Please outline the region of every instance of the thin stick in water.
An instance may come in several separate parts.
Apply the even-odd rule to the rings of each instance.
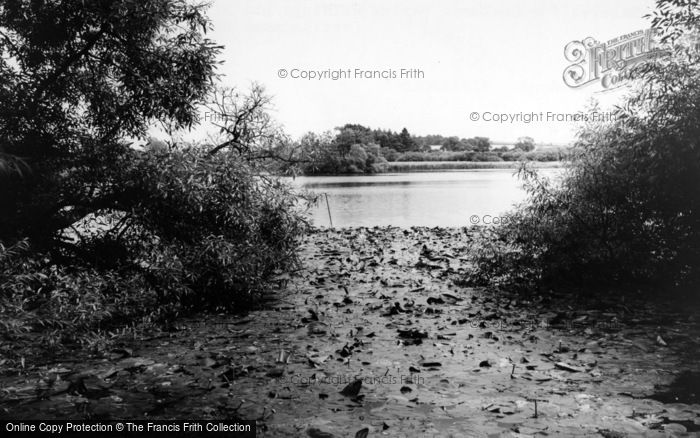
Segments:
[[[327,206],[328,214],[331,228],[333,228],[333,224],[329,204],[327,193],[324,193],[325,198]]]

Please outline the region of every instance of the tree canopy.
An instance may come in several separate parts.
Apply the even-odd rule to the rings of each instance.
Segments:
[[[117,188],[95,183],[90,192],[70,182],[84,166],[88,166],[97,150],[130,138],[144,138],[149,125],[159,122],[188,128],[196,122],[198,105],[204,102],[211,91],[219,47],[205,36],[211,26],[203,4],[192,4],[183,0],[161,0],[31,1],[9,0],[0,4],[0,102],[0,164],[5,180],[0,188],[0,199],[6,212],[0,219],[0,239],[28,235],[44,241],[91,209],[113,205],[117,202]]]
[[[277,274],[291,268],[296,262],[297,240],[305,223],[299,212],[299,199],[291,188],[267,174],[256,154],[276,146],[278,131],[268,112],[269,97],[256,85],[248,95],[217,87],[216,65],[220,48],[206,36],[211,27],[205,4],[176,0],[10,0],[0,3],[0,275],[0,338],[20,340],[25,332],[40,332],[54,343],[82,341],[87,333],[170,320],[181,312],[207,309],[228,310],[254,302]],[[201,120],[206,103],[220,114],[221,143],[210,145],[151,140],[142,148],[150,128],[160,125],[170,133],[189,128]]]

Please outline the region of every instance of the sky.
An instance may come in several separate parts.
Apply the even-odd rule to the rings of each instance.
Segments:
[[[592,99],[599,99],[604,110],[617,102],[625,88],[605,92],[597,82],[582,88],[568,88],[561,76],[568,65],[563,48],[571,41],[591,37],[603,42],[650,26],[643,16],[653,10],[653,0],[566,0],[443,0],[439,1],[417,0],[214,0],[209,13],[215,29],[209,36],[224,47],[218,72],[224,85],[248,89],[253,81],[264,85],[274,101],[273,117],[295,138],[309,131],[322,132],[349,123],[397,131],[405,127],[414,135],[437,134],[464,137],[487,136],[493,141],[511,142],[522,136],[531,136],[536,142],[563,144],[573,140],[578,122],[556,120],[586,109]],[[320,79],[301,78],[313,71],[328,75]],[[527,123],[519,113],[541,115]],[[368,69],[388,77],[365,77]],[[342,78],[331,80],[332,73],[343,70]],[[510,120],[499,122],[500,113]],[[402,68],[408,77],[401,78]]]

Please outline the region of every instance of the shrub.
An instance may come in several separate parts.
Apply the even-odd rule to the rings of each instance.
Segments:
[[[503,161],[503,160],[497,153],[491,152],[478,152],[473,155],[472,161],[491,162],[496,162]]]
[[[45,254],[32,253],[25,242],[12,247],[0,249],[0,339],[11,343],[0,342],[0,351],[11,356],[24,340],[35,346],[48,347],[79,343],[84,344],[90,340],[95,333],[102,333],[128,325],[143,318],[154,321],[168,313],[169,309],[158,301],[156,292],[148,283],[143,275],[132,275],[114,270],[99,271],[91,268],[74,269],[56,264]]]
[[[4,2],[0,8],[0,101],[0,206],[0,280],[0,335],[12,338],[26,331],[46,334],[58,342],[85,341],[86,334],[142,320],[166,320],[179,313],[206,309],[235,310],[251,303],[267,286],[276,273],[295,265],[296,240],[305,224],[297,212],[297,199],[289,188],[270,176],[268,164],[286,138],[268,114],[270,99],[257,84],[247,97],[222,89],[223,97],[216,94],[215,69],[221,48],[205,35],[211,27],[206,4],[177,0],[113,1],[103,2]],[[197,124],[199,110],[205,103],[227,116],[229,126],[221,127],[222,143],[207,149],[152,142],[141,152],[127,143],[128,139],[146,140],[148,129],[157,124],[174,133]],[[47,25],[53,38],[35,37],[46,34]],[[96,68],[95,59],[108,60]]]
[[[533,151],[523,154],[524,158],[529,161],[559,161],[565,156],[566,152],[544,151]]]
[[[382,155],[382,148],[375,144],[355,144],[351,145],[347,153],[343,153],[338,149],[329,144],[321,144],[316,147],[322,150],[318,157],[303,169],[306,174],[342,174],[373,173],[385,170],[387,161]]]
[[[389,162],[397,161],[397,157],[398,158],[400,154],[395,149],[387,147],[383,147],[379,150],[381,151],[381,155]]]
[[[160,266],[150,271],[179,272],[179,281],[187,286],[189,295],[182,297],[181,306],[194,308],[230,309],[243,302],[248,302],[264,289],[267,281],[277,271],[289,268],[296,263],[296,244],[305,224],[297,205],[298,201],[292,190],[278,179],[264,174],[235,152],[212,155],[195,147],[164,153],[142,153],[116,185],[129,188],[133,195],[132,204],[123,221],[130,228],[119,231],[127,251],[150,266]]]
[[[521,169],[530,198],[513,213],[510,223],[495,231],[496,238],[486,241],[476,261],[477,268],[472,274],[471,280],[482,281],[512,277],[514,283],[585,288],[647,289],[658,292],[683,289],[695,292],[700,280],[700,149],[697,144],[700,133],[700,69],[695,58],[690,62],[682,57],[670,57],[640,67],[636,74],[643,85],[618,113],[614,121],[606,124],[590,124],[583,127],[561,182],[554,184],[525,167]]]
[[[108,164],[95,157],[93,170],[104,170],[101,191],[120,199],[120,209],[104,209],[64,231],[64,247],[53,252],[37,253],[25,240],[0,252],[0,336],[16,342],[26,337],[45,336],[49,341],[45,345],[88,343],[96,334],[141,322],[167,322],[177,315],[202,310],[233,311],[247,309],[270,287],[276,275],[297,265],[296,242],[305,227],[296,197],[290,188],[277,179],[263,174],[235,153],[208,154],[199,148],[190,147],[179,150],[139,152],[128,147],[112,145]],[[77,170],[73,175],[79,185],[87,175]]]
[[[513,151],[511,152],[506,152],[500,153],[501,158],[505,161],[522,161],[525,157],[525,153],[521,151]]]

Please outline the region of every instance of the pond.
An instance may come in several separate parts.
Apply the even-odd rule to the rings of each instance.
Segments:
[[[351,176],[313,176],[297,177],[293,183],[297,186],[321,195],[319,202],[309,213],[315,226],[330,226],[330,218],[334,227],[377,226],[390,225],[407,228],[413,226],[429,226],[456,227],[474,224],[494,224],[507,219],[507,213],[513,205],[523,200],[526,194],[513,169],[475,169],[454,171],[398,173]],[[543,175],[554,177],[560,173],[561,169],[541,169]],[[325,194],[329,200],[326,206]]]

